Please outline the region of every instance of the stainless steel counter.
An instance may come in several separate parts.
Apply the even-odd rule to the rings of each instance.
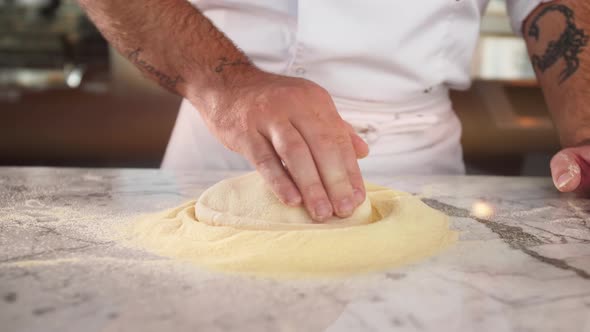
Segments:
[[[453,228],[461,233],[459,243],[440,255],[414,265],[375,274],[346,279],[283,281],[241,277],[210,272],[127,246],[118,236],[117,228],[130,222],[139,214],[172,207],[197,196],[208,186],[233,173],[193,173],[175,174],[152,170],[99,170],[32,168],[0,168],[0,324],[2,331],[253,331],[418,331],[590,331],[590,201],[555,192],[549,178],[472,177],[365,177],[371,181],[418,194],[428,204],[450,215]]]

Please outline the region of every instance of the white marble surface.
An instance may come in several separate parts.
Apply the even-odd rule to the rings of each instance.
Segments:
[[[209,272],[125,246],[114,237],[116,226],[126,224],[139,214],[171,207],[198,196],[201,190],[232,173],[171,174],[153,170],[100,170],[25,168],[0,168],[0,331],[342,331],[590,331],[590,200],[556,193],[549,179],[482,177],[366,177],[374,182],[418,194],[428,204],[452,216],[452,227],[461,232],[459,243],[440,255],[414,265],[382,273],[346,279],[282,281],[240,277]],[[471,211],[482,202],[493,209],[493,216],[475,217]]]

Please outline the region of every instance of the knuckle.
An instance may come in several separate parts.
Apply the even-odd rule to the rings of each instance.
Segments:
[[[305,89],[307,92],[315,95],[319,97],[328,97],[330,96],[327,90],[319,85],[311,81],[302,79],[302,82],[301,87]]]
[[[322,112],[323,116],[331,122],[333,123],[338,120],[340,120],[340,118],[332,99],[332,97],[328,91],[321,87],[319,87],[314,90],[314,96],[319,102],[326,111]]]
[[[273,146],[278,155],[283,158],[290,155],[295,154],[300,154],[304,152],[307,146],[304,140],[299,136],[298,132],[294,129],[290,123],[291,122],[282,121],[277,123],[273,127],[273,132],[276,134],[273,140]]]
[[[295,84],[286,86],[283,88],[287,88],[283,91],[283,95],[287,95],[301,100],[307,100],[312,99],[316,101],[324,102],[328,101],[331,102],[331,97],[328,91],[317,84],[311,81],[304,79],[298,79],[294,81]]]
[[[321,87],[316,85],[315,92],[319,98],[320,98],[323,100],[330,101],[332,100],[331,97],[330,93],[325,89]]]
[[[278,154],[283,157],[289,155],[299,155],[304,152],[307,147],[305,143],[301,139],[288,138],[283,140],[279,140],[276,145],[275,148]]]

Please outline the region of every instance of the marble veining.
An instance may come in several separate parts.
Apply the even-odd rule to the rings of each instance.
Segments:
[[[461,233],[458,244],[437,256],[413,265],[381,273],[342,279],[296,280],[275,280],[218,274],[151,254],[126,245],[118,230],[139,215],[172,207],[197,196],[212,183],[238,173],[218,172],[169,173],[157,170],[34,168],[0,168],[0,331],[163,331],[516,331],[590,331],[590,200],[556,192],[547,178],[412,176],[385,177],[366,174],[366,180],[416,194],[431,207],[449,214],[453,228]]]

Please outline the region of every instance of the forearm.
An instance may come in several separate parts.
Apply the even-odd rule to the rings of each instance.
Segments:
[[[195,103],[206,103],[207,99],[255,69],[247,57],[221,32],[203,15],[186,0],[79,0],[80,4],[104,36],[119,52],[130,60],[147,77],[155,81],[166,89],[190,99]]]
[[[533,66],[544,93],[546,101],[551,112],[558,130],[561,141],[564,146],[574,146],[590,139],[590,2],[586,0],[562,0],[545,4],[536,9],[528,18],[524,24],[523,31]]]

